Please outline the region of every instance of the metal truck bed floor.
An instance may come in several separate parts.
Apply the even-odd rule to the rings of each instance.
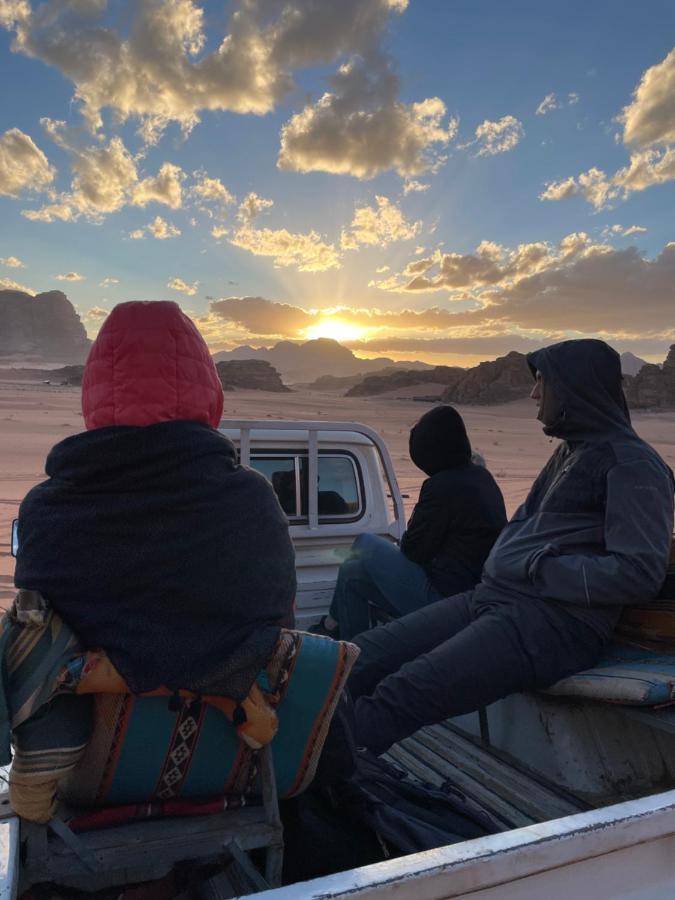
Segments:
[[[529,772],[448,723],[426,727],[393,747],[385,757],[417,778],[438,786],[448,779],[480,808],[488,812],[503,825],[504,830],[535,824],[589,809],[586,804]]]

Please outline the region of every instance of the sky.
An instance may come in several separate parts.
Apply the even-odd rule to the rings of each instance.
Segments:
[[[660,361],[675,338],[675,6],[670,0],[547,3],[487,0],[206,0],[0,0],[0,287],[39,292],[58,289],[69,295],[92,338],[116,302],[173,298],[196,322],[214,351],[241,345],[268,346],[281,339],[336,338],[360,354],[461,366],[569,337],[599,337],[650,360]]]

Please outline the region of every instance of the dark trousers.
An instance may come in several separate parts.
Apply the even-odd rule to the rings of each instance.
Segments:
[[[394,543],[376,535],[366,533],[356,537],[349,556],[341,565],[329,614],[339,623],[339,637],[343,640],[349,640],[370,627],[369,602],[374,603],[393,616],[405,615],[444,597],[434,586],[422,566],[409,560]],[[468,572],[457,573],[454,589],[447,594],[464,590],[476,583]]]
[[[439,601],[386,625],[361,634],[354,642],[362,649],[348,684],[355,703],[356,744],[379,754],[420,727],[473,711],[517,691],[549,686],[564,677],[594,665],[605,642],[593,629],[561,610],[550,608],[543,599],[487,599],[484,592],[468,592]]]

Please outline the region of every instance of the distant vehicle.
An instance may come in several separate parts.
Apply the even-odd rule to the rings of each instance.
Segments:
[[[572,689],[564,696],[539,693],[513,695],[483,711],[427,728],[388,751],[390,760],[415,777],[440,785],[447,779],[504,825],[501,833],[262,893],[268,900],[300,900],[361,897],[406,900],[471,897],[486,900],[620,898],[675,898],[675,705],[675,660],[662,632],[665,651],[637,651],[620,666],[590,670],[576,695]],[[389,453],[381,437],[371,428],[356,423],[256,421],[223,421],[221,428],[237,445],[242,463],[256,468],[270,480],[288,517],[297,560],[298,586],[296,614],[299,628],[307,627],[328,609],[338,569],[357,533],[370,532],[398,541],[405,527],[404,506]],[[122,852],[138,855],[144,844],[143,828],[163,827],[163,822],[122,826],[78,835],[70,849],[50,838],[56,868],[63,873],[67,851],[71,870],[61,883],[80,879],[94,888],[101,885],[91,868],[97,864],[104,875]],[[0,900],[14,898],[22,869],[19,821],[8,812],[0,821]],[[194,848],[201,832],[206,847],[209,826],[208,818],[183,820],[184,834]],[[675,604],[655,605],[663,629],[673,628]],[[637,696],[658,688],[664,704],[639,706]],[[266,887],[257,871],[249,878],[246,896]],[[208,897],[234,896],[223,880]],[[167,834],[175,843],[180,820],[166,821]],[[122,883],[125,870],[119,867],[111,883]],[[242,829],[243,846],[261,846],[251,843]]]

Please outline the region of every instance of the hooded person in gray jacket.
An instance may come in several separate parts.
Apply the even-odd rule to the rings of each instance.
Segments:
[[[544,433],[562,440],[531,488],[525,503],[517,510],[491,550],[477,588],[440,601],[355,639],[362,651],[349,682],[355,705],[356,743],[378,753],[427,724],[473,711],[517,691],[544,687],[595,664],[610,637],[623,607],[656,598],[665,578],[673,532],[673,474],[665,463],[633,430],[623,391],[619,355],[599,339],[566,341],[527,355],[535,382],[531,397],[537,401]]]

